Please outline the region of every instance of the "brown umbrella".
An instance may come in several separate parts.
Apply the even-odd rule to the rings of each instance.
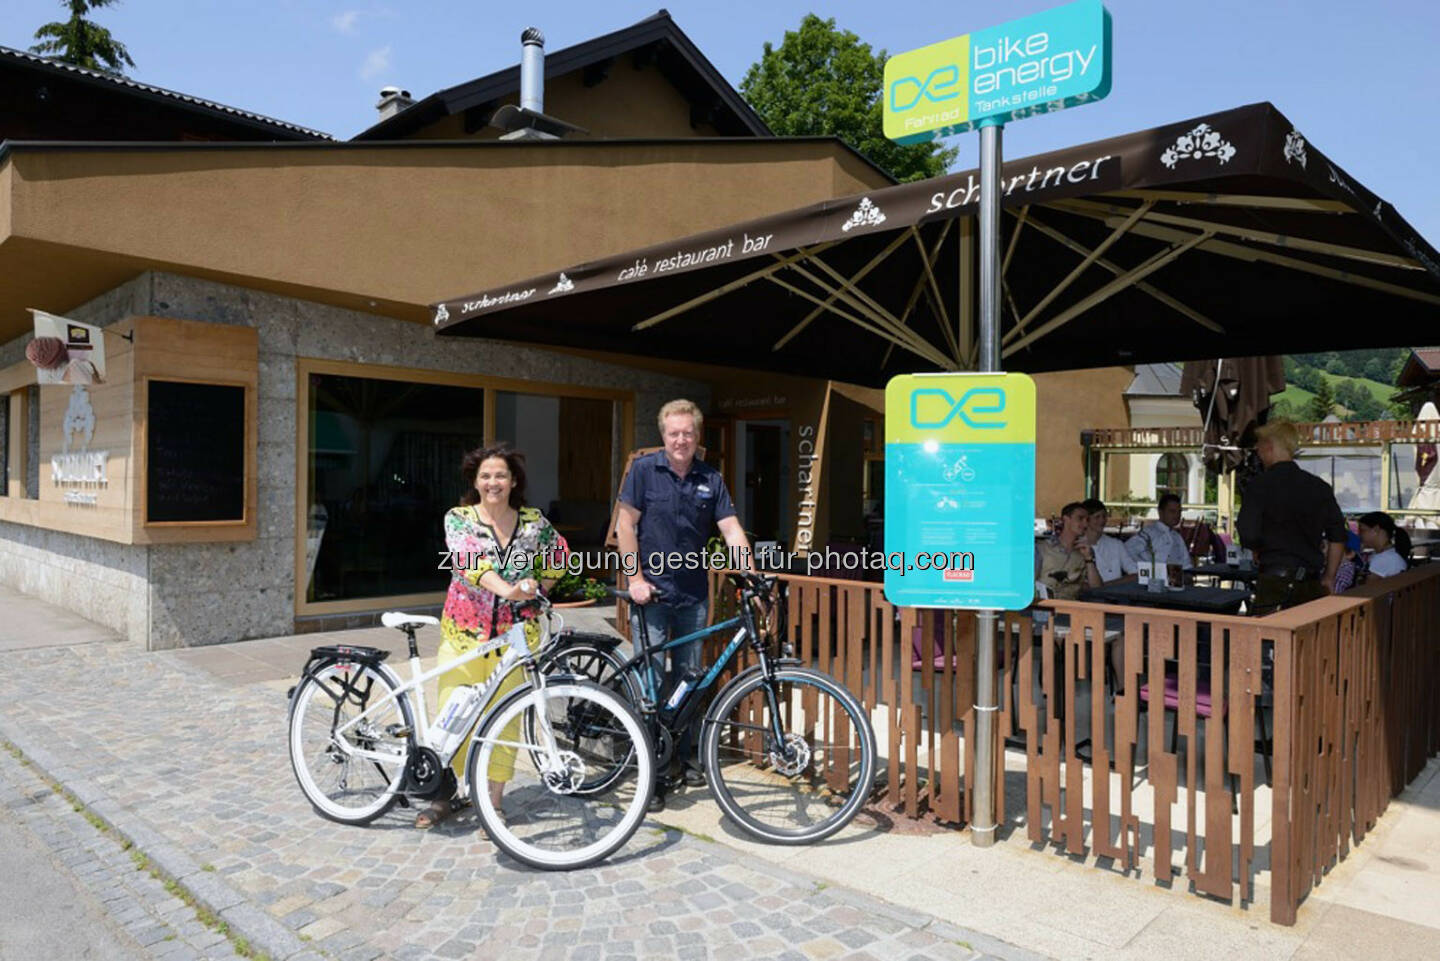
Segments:
[[[1188,362],[1183,366],[1180,391],[1189,395],[1200,412],[1205,428],[1202,455],[1207,468],[1217,472],[1234,471],[1244,462],[1247,449],[1253,447],[1255,428],[1263,422],[1271,404],[1271,395],[1285,390],[1284,361],[1278,356],[1256,357]]]

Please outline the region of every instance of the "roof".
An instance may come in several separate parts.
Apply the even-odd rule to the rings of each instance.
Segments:
[[[1399,387],[1411,387],[1429,383],[1440,376],[1440,347],[1430,347],[1428,348],[1414,348],[1403,366],[1397,381]]]
[[[1138,364],[1135,369],[1135,377],[1123,393],[1127,396],[1180,396],[1181,365],[1174,363]]]
[[[693,102],[708,101],[715,107],[713,123],[722,134],[765,137],[772,132],[727,80],[672,19],[667,10],[663,10],[631,26],[545,55],[546,81],[603,63],[623,54],[653,51],[657,65]],[[519,94],[520,69],[518,64],[430,95],[356,135],[353,140],[382,140],[403,138],[440,119]]]
[[[330,134],[194,96],[139,82],[123,76],[80,67],[0,45],[0,64],[8,63],[110,89],[134,94],[141,98],[163,102],[201,114],[237,121],[272,133],[307,139],[331,140]]]
[[[1002,168],[1006,258],[1013,258],[1001,320],[1003,369],[1031,372],[1222,357],[1259,357],[1298,351],[1408,345],[1431,332],[1440,309],[1440,255],[1389,205],[1325,155],[1270,103],[1257,103],[1011,162]],[[689,356],[703,338],[712,363],[794,373],[880,387],[898,373],[976,369],[973,331],[959,330],[962,242],[954,223],[977,216],[980,176],[972,170],[823,202],[579,264],[435,304],[435,332],[673,357]],[[1348,317],[1374,318],[1358,328]]]

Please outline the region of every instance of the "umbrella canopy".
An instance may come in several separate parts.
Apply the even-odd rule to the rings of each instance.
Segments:
[[[1257,104],[1004,165],[1002,365],[1009,370],[1035,371],[1363,346],[1401,345],[1427,338],[1440,311],[1440,256],[1390,207],[1326,157],[1271,105]],[[433,305],[436,333],[588,348],[779,371],[879,386],[899,372],[975,369],[978,171],[969,171],[803,208],[579,265]]]
[[[1182,371],[1180,390],[1191,397],[1201,415],[1204,426],[1203,458],[1207,468],[1217,472],[1233,471],[1241,465],[1254,442],[1254,430],[1271,406],[1271,395],[1282,392],[1286,386],[1283,361],[1279,356],[1186,362]]]

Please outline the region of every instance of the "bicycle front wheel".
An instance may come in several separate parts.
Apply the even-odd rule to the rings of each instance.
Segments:
[[[631,758],[610,753],[613,763],[607,768],[600,766],[598,760],[617,740],[614,725],[614,715],[589,700],[570,701],[550,694],[546,699],[547,711],[553,734],[564,746],[595,758],[593,769],[578,789],[579,793],[603,792],[617,778],[623,776]],[[541,662],[539,670],[547,675],[566,675],[591,681],[617,694],[633,706],[640,703],[633,674],[624,670],[624,661],[609,646],[581,641],[561,646]],[[541,744],[535,725],[536,713],[530,712],[526,717],[527,740],[532,744]]]
[[[397,689],[391,678],[376,668],[355,663],[330,663],[319,668],[298,687],[291,702],[289,725],[289,755],[298,784],[317,811],[329,819],[348,824],[365,824],[385,813],[396,802],[410,751],[406,736],[411,724],[407,702],[393,699],[367,714],[359,723],[350,723]]]
[[[647,733],[633,709],[617,695],[591,682],[577,680],[551,684],[538,691],[528,684],[518,689],[480,719],[465,766],[470,796],[490,839],[504,852],[527,865],[546,870],[574,869],[602,860],[624,845],[643,821],[654,784],[653,753]],[[571,740],[549,725],[552,699],[585,713],[594,730],[605,730],[605,736]],[[503,799],[497,808],[491,797],[489,782],[504,781]],[[603,779],[604,789],[594,788]]]
[[[742,675],[723,688],[707,718],[702,747],[710,785],[721,808],[736,823],[758,837],[779,844],[811,843],[833,835],[850,822],[872,793],[876,764],[875,738],[867,715],[858,701],[828,675],[804,668],[776,669],[772,683],[758,672]]]

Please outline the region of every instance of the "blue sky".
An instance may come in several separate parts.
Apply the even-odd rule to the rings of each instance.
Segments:
[[[1099,104],[1013,124],[1006,131],[1006,155],[1015,157],[1140,129],[1263,99],[1275,103],[1309,139],[1400,210],[1433,244],[1440,244],[1440,193],[1424,174],[1423,157],[1440,154],[1440,4],[1399,0],[1106,0],[1114,21],[1115,59],[1113,93]],[[378,0],[125,0],[94,15],[128,46],[137,64],[133,78],[301,124],[347,138],[374,122],[377,91],[390,83],[420,96],[518,62],[520,30],[539,25],[552,51],[638,21],[657,11],[660,0],[512,4]],[[703,3],[668,0],[671,15],[730,81],[738,84],[766,40],[777,41],[810,10],[831,17],[877,48],[899,52],[1055,6],[1054,0],[914,0],[816,5],[796,0],[731,0]],[[0,21],[0,44],[26,49],[38,25],[64,15],[59,0],[4,0]],[[959,138],[962,168],[972,165],[977,146],[974,134]]]

